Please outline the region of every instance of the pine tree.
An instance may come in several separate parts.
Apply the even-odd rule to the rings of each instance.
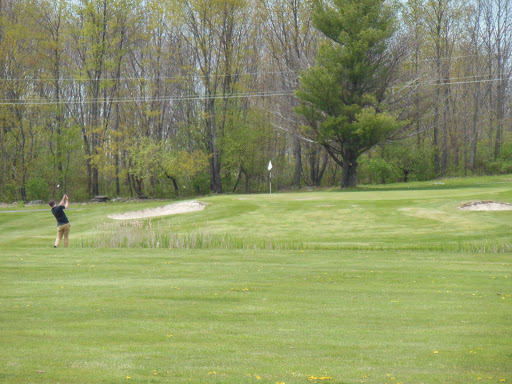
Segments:
[[[326,38],[319,50],[316,60],[316,65],[301,74],[300,85],[297,95],[301,102],[296,111],[307,119],[309,125],[306,129],[311,138],[324,146],[329,154],[343,168],[341,184],[342,188],[356,186],[357,160],[360,155],[387,137],[401,125],[393,116],[386,111],[384,102],[393,65],[388,48],[393,35],[395,18],[393,10],[385,0],[342,0],[324,1],[316,0],[314,6],[313,19],[315,26]]]

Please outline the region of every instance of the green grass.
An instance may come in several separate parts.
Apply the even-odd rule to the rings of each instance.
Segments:
[[[445,184],[415,183],[410,190],[401,185],[362,188],[348,192],[311,192],[265,195],[226,195],[201,199],[209,204],[205,211],[140,222],[142,227],[110,221],[106,215],[168,204],[164,202],[74,206],[68,213],[72,224],[71,249],[51,249],[55,234],[54,219],[49,211],[0,213],[0,383],[322,383],[491,383],[512,382],[512,265],[509,251],[511,212],[466,212],[456,209],[459,203],[474,200],[512,201],[508,177],[495,178],[447,180]],[[155,236],[169,244],[157,248],[146,242]],[[141,238],[123,245],[124,236]],[[113,244],[106,244],[111,236],[119,236]]]

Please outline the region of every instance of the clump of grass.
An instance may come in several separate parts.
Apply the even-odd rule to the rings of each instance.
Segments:
[[[412,244],[400,244],[392,245],[370,244],[361,245],[348,243],[346,244],[303,244],[302,250],[311,250],[323,251],[332,250],[361,251],[418,251],[441,252],[477,253],[508,253],[512,252],[512,243],[496,241],[468,241],[470,242],[446,243],[442,244],[434,243]]]
[[[151,220],[145,221],[126,221],[102,224],[94,228],[92,237],[82,238],[80,245],[84,248],[160,248],[183,249],[257,249],[280,250],[299,250],[304,248],[304,244],[300,240],[290,239],[285,240],[270,238],[263,238],[241,237],[228,234],[196,233],[174,233],[171,229]]]
[[[334,250],[381,251],[421,251],[487,253],[507,253],[512,252],[512,243],[505,239],[487,240],[473,240],[444,243],[407,243],[389,244],[373,243],[357,244],[341,241],[337,243],[310,243],[297,239],[266,238],[201,232],[181,233],[173,232],[169,226],[150,220],[134,220],[100,224],[93,231],[93,235],[81,240],[80,247],[85,248],[153,248],[186,249],[243,249],[266,250]]]
[[[466,243],[458,244],[457,250],[462,252],[479,253],[508,253],[512,252],[512,244],[510,241],[488,240],[483,240],[479,241],[471,241]]]

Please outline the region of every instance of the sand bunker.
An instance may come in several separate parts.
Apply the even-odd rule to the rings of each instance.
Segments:
[[[475,202],[462,203],[458,208],[462,210],[481,211],[487,211],[508,210],[512,210],[512,204],[508,203],[499,202],[491,201],[479,201]]]
[[[168,205],[161,207],[154,208],[120,214],[109,215],[108,217],[112,219],[119,220],[139,219],[170,215],[200,211],[205,208],[206,204],[196,201],[186,201]]]

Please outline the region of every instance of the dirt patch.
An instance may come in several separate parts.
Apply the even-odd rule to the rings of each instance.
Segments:
[[[147,209],[138,211],[128,212],[120,214],[109,215],[108,217],[112,219],[119,220],[139,219],[178,214],[194,212],[203,210],[207,204],[201,202],[195,201],[186,201],[168,205],[161,207]]]
[[[474,202],[470,202],[464,203],[459,206],[459,209],[463,210],[480,211],[491,211],[508,210],[512,210],[512,204],[508,203],[499,202],[491,201],[478,201]]]

